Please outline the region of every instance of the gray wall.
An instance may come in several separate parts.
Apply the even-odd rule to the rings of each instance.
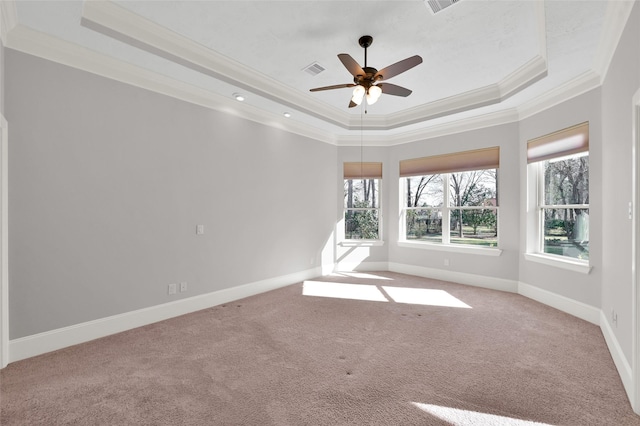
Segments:
[[[440,269],[444,269],[444,258],[450,259],[450,265],[446,269],[453,272],[461,272],[511,280],[518,280],[519,222],[518,206],[519,194],[518,182],[519,168],[517,142],[518,138],[518,124],[514,123],[482,129],[391,147],[389,157],[389,194],[388,215],[398,218],[399,180],[399,160],[498,146],[500,147],[500,164],[498,179],[499,207],[499,245],[504,251],[499,257],[401,247],[397,245],[399,234],[399,224],[396,219],[389,224],[389,261],[408,265]]]
[[[0,39],[0,115],[4,116],[5,108],[5,83],[4,85],[5,79],[5,58],[4,60],[5,53],[5,49],[3,44]]]
[[[628,203],[632,198],[632,149],[633,145],[632,98],[635,92],[640,89],[640,4],[636,3],[612,61],[602,88],[602,164],[603,168],[602,181],[603,187],[602,210],[602,250],[603,260],[602,289],[602,309],[614,332],[630,364],[632,360],[633,306],[632,272],[631,268],[632,224],[628,217]],[[618,317],[617,326],[611,322],[611,310],[616,311]]]
[[[120,83],[7,49],[6,54],[7,118],[11,126],[9,180],[10,184],[10,335],[12,339],[204,293],[305,270],[320,266],[321,250],[334,229],[335,205],[326,201],[335,199],[336,153],[335,147]],[[187,281],[189,292],[168,297],[168,283]],[[196,224],[204,224],[206,235],[195,236]]]
[[[342,162],[361,160],[359,147],[335,147],[189,104],[6,49],[0,55],[5,64],[6,115],[11,127],[9,179],[11,339],[162,303],[308,269],[332,262],[391,262],[519,281],[604,310],[607,319],[612,308],[619,314],[616,335],[629,362],[632,342],[631,223],[627,216],[627,204],[631,197],[631,163],[632,143],[631,98],[640,85],[640,5],[636,4],[603,86],[519,122],[384,148],[364,147],[364,161],[383,161],[383,247],[354,248],[335,247],[336,224],[342,219]],[[494,257],[398,247],[399,160],[495,146],[501,147],[499,233],[502,256]],[[588,120],[590,124],[590,256],[593,270],[587,275],[527,261],[522,256],[526,246],[526,140]],[[188,281],[189,292],[171,297],[166,295],[167,283]],[[195,224],[205,224],[206,235],[195,236]],[[448,269],[443,266],[444,257],[452,260]]]
[[[520,176],[521,212],[523,219],[521,230],[521,251],[525,252],[526,237],[524,217],[527,208],[526,200],[527,190],[526,141],[584,122],[589,120],[589,175],[590,181],[589,196],[590,200],[589,243],[589,261],[593,268],[588,275],[530,261],[520,258],[520,281],[595,307],[600,307],[601,284],[603,267],[602,258],[602,154],[600,89],[596,89],[535,115],[520,122],[520,154],[517,161],[522,164]]]

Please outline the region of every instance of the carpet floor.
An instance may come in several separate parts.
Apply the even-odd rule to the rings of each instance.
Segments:
[[[633,413],[599,327],[518,295],[388,272],[336,274],[294,285],[10,364],[0,372],[0,423],[4,425],[532,425],[640,425],[640,418]]]

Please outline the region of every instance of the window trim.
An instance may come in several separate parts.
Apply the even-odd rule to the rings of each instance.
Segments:
[[[382,205],[381,201],[382,183],[382,177],[352,177],[344,176],[343,181],[343,188],[346,181],[349,180],[363,180],[374,179],[378,181],[377,185],[378,197],[378,207],[355,207],[349,208],[344,205],[344,194],[343,192],[342,213],[342,224],[338,244],[345,247],[368,246],[379,246],[383,245],[382,232],[383,228]],[[372,211],[376,211],[378,220],[378,239],[351,239],[346,237],[345,229],[346,225],[345,219],[347,211]],[[364,163],[367,164],[382,164],[380,163]]]
[[[589,204],[567,204],[549,205],[545,203],[543,163],[547,160],[578,156],[589,156],[589,121],[527,141],[527,183],[528,195],[527,199],[526,226],[527,230],[524,255],[525,260],[589,275],[592,268],[591,259],[584,260],[562,255],[558,255],[544,252],[544,221],[543,210],[550,208],[589,208]],[[530,154],[531,147],[545,145],[551,148],[554,144],[558,147],[556,155],[550,155],[548,151],[544,156],[535,157]],[[580,146],[569,151],[562,143],[570,138],[576,139],[581,138]]]
[[[401,240],[397,242],[398,247],[423,249],[428,250],[451,252],[470,254],[492,256],[501,256],[503,250],[497,247],[479,247],[470,245],[456,244],[448,244],[428,242],[420,242],[408,240]]]
[[[556,255],[545,253],[523,253],[525,260],[547,265],[572,271],[584,274],[589,274],[593,267],[588,262],[578,259],[572,258],[565,256]]]
[[[451,211],[456,210],[469,210],[490,209],[499,212],[499,206],[450,206],[450,174],[469,171],[487,170],[485,169],[472,169],[474,170],[457,171],[442,173],[433,173],[442,175],[443,186],[443,203],[442,207],[434,207],[431,209],[440,211],[442,216],[442,242],[438,242],[407,240],[406,235],[406,213],[408,210],[425,209],[424,207],[406,207],[406,179],[411,177],[427,175],[400,176],[399,181],[399,206],[400,210],[399,215],[399,231],[397,243],[399,247],[417,248],[475,254],[481,254],[495,256],[500,256],[502,253],[500,242],[500,232],[498,232],[496,246],[494,247],[479,247],[468,244],[456,244],[450,242],[450,225]],[[499,173],[499,167],[495,166],[496,173]],[[498,213],[497,222],[501,219]],[[496,193],[498,189],[496,186]]]
[[[583,260],[568,256],[551,254],[544,251],[544,209],[561,209],[565,208],[576,209],[589,209],[589,204],[566,204],[550,205],[545,203],[544,169],[543,165],[545,160],[534,162],[529,164],[536,175],[536,203],[535,207],[536,219],[536,234],[535,251],[529,251],[525,254],[532,256],[525,256],[529,260],[554,266],[555,265],[567,269],[588,274],[590,270],[590,260]],[[570,156],[585,156],[579,152]],[[584,268],[587,268],[585,273]],[[588,150],[586,155],[588,157]]]
[[[337,243],[343,247],[368,247],[383,246],[385,241],[381,240],[361,239],[345,239]]]

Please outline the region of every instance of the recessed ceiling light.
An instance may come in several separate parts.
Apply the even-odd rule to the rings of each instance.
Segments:
[[[283,116],[287,118],[291,117],[291,114],[288,112],[286,112],[282,115],[285,115]]]
[[[242,94],[238,93],[234,93],[233,96],[236,100],[241,102],[245,100],[245,98]]]

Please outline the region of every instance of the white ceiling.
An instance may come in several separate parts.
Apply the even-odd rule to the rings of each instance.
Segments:
[[[465,122],[477,127],[488,120],[512,121],[599,85],[633,1],[547,1],[461,0],[435,15],[424,0],[400,1],[72,1],[3,0],[3,15],[14,15],[5,26],[6,46],[153,90],[330,142],[346,144],[365,135],[381,144],[400,143],[423,136],[448,124],[462,128]],[[389,81],[414,91],[408,98],[384,95],[364,113],[361,107],[347,109],[351,88],[311,93],[309,88],[352,82],[352,78],[336,56],[346,52],[364,66],[363,50],[357,43],[361,35],[373,35],[367,65],[379,69],[416,54],[425,62]],[[316,61],[326,70],[314,77],[303,69]],[[241,104],[232,99],[232,93],[243,93],[247,100]],[[283,112],[291,112],[291,118],[283,118]]]

